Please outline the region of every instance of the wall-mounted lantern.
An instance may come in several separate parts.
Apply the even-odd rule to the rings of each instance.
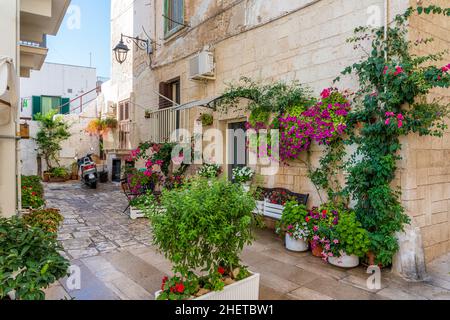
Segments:
[[[133,42],[139,49],[144,50],[146,51],[149,56],[152,52],[152,48],[150,44],[151,42],[147,39],[142,39],[138,37],[132,37],[121,34],[121,38],[119,42],[113,50],[115,54],[115,60],[121,64],[126,61],[128,53],[130,50],[128,46],[124,43],[124,37],[128,43],[129,43]]]

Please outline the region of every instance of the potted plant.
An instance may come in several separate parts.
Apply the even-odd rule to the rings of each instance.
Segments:
[[[323,246],[327,240],[329,236],[330,227],[334,222],[333,217],[333,213],[329,212],[327,208],[319,208],[315,207],[310,210],[308,214],[305,218],[305,222],[307,223],[310,233],[310,243],[311,249],[313,256],[323,258]]]
[[[281,217],[281,220],[277,223],[276,228],[277,234],[281,235],[285,234],[285,244],[287,249],[291,251],[298,252],[303,252],[309,249],[308,241],[309,237],[309,231],[308,226],[305,220],[306,216],[308,215],[308,211],[304,205],[301,205],[293,201],[287,202]]]
[[[145,211],[151,222],[153,234],[153,243],[173,265],[174,278],[164,278],[161,289],[155,296],[160,300],[184,300],[188,299],[207,300],[257,300],[259,296],[259,275],[250,272],[240,259],[241,251],[245,245],[250,245],[254,239],[254,227],[258,224],[252,212],[255,206],[255,201],[249,193],[245,193],[240,186],[223,179],[216,179],[211,181],[211,186],[206,179],[196,178],[186,183],[178,189],[170,190],[164,189],[156,205],[149,205]]]
[[[49,172],[50,175],[49,182],[63,182],[67,181],[68,177],[69,177],[69,173],[67,169],[63,167],[53,167]]]
[[[248,192],[250,189],[250,185],[252,180],[255,173],[251,168],[245,166],[243,167],[237,167],[232,170],[232,178],[234,182],[242,184],[245,191]]]
[[[220,165],[216,164],[205,164],[198,170],[197,174],[201,177],[208,179],[213,179],[218,177],[221,173],[221,169]]]
[[[328,255],[328,262],[333,265],[344,268],[352,268],[359,265],[359,258],[365,257],[369,249],[370,243],[367,230],[363,229],[361,223],[357,220],[355,212],[351,211],[344,211],[340,214],[336,215],[337,219],[337,223],[330,234],[331,238],[330,237],[329,245],[325,246],[324,255]]]
[[[199,118],[198,121],[202,123],[202,126],[210,126],[212,125],[214,120],[213,115],[204,113],[202,113]]]

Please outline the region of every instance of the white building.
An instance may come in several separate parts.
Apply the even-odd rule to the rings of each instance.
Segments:
[[[47,55],[46,40],[46,35],[56,35],[59,29],[71,0],[1,0],[0,5],[0,66],[3,71],[0,77],[0,181],[0,216],[13,216],[21,205],[20,185],[19,146],[17,136],[19,129],[19,120],[20,112],[18,104],[20,88],[19,86],[13,90],[8,86],[4,86],[5,65],[12,70],[10,78],[14,72],[17,76],[28,77],[31,70],[40,70]],[[8,98],[3,100],[5,91]]]
[[[97,74],[95,68],[53,63],[45,63],[40,71],[31,71],[29,78],[22,78],[20,82],[21,86],[21,118],[31,118],[35,113],[48,111],[53,108],[62,106],[61,113],[65,114],[82,112],[83,106],[93,100],[97,97],[96,86],[97,88]],[[69,109],[68,101],[71,101]]]

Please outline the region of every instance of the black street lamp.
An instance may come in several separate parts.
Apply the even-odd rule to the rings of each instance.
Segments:
[[[142,50],[146,50],[147,54],[151,54],[152,49],[150,45],[150,41],[147,39],[142,39],[138,37],[132,37],[121,34],[121,38],[119,42],[113,50],[114,51],[116,60],[121,64],[126,61],[127,57],[128,51],[130,51],[129,47],[124,43],[123,39],[126,38],[126,41],[129,43],[133,42],[135,44]]]

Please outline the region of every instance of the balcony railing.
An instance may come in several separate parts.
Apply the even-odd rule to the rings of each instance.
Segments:
[[[47,48],[47,36],[45,35],[44,34],[42,42],[28,41],[20,41],[20,45],[24,46],[40,48]]]
[[[129,121],[119,122],[119,149],[122,150],[131,150],[131,140],[130,138],[131,124]]]
[[[182,128],[184,129],[188,129],[189,114],[189,110],[185,110],[179,111],[175,110],[175,107],[157,110],[149,113],[147,117],[150,122],[150,141],[157,143],[174,142],[183,138],[173,134],[178,129]]]

